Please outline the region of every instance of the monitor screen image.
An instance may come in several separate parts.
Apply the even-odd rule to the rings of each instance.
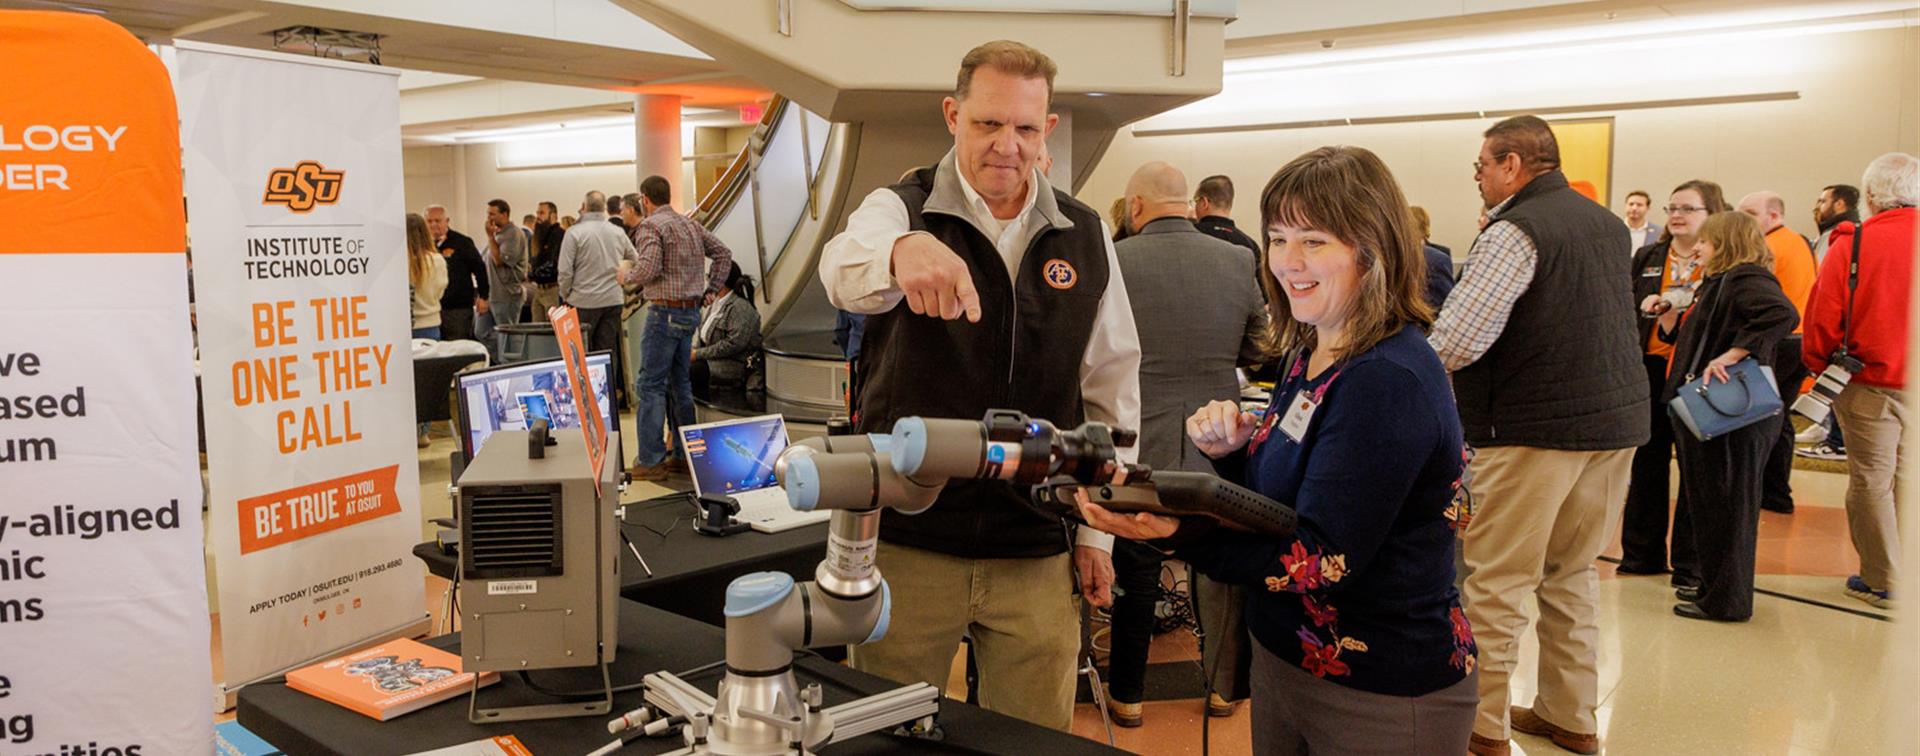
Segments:
[[[692,426],[682,429],[683,446],[701,494],[729,494],[778,485],[773,465],[788,444],[782,417],[778,415],[704,426]]]
[[[458,389],[465,428],[464,449],[469,460],[475,456],[487,438],[497,431],[528,429],[531,420],[546,417],[552,430],[579,428],[580,422],[564,361],[556,359],[511,364],[463,374],[458,379]],[[603,351],[587,355],[587,367],[598,405],[609,429],[616,428],[609,388],[611,354]]]

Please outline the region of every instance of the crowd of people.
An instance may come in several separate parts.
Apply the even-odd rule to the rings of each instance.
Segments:
[[[1051,129],[1053,61],[1025,44],[994,41],[967,54],[942,114],[955,142],[946,157],[866,196],[823,253],[819,270],[860,377],[852,401],[861,431],[885,430],[900,416],[978,417],[989,407],[1012,407],[1068,427],[1090,419],[1142,432],[1122,461],[1212,472],[1295,508],[1300,525],[1286,539],[1210,527],[1202,520],[1116,514],[1083,500],[1077,529],[1034,512],[1009,485],[953,483],[923,515],[883,520],[878,558],[894,588],[893,628],[884,640],[852,649],[853,665],[896,680],[945,685],[958,641],[971,638],[982,705],[1058,729],[1069,725],[1079,634],[1072,593],[1114,608],[1109,707],[1119,724],[1139,724],[1145,648],[1168,555],[1197,569],[1210,715],[1251,696],[1254,752],[1509,753],[1512,730],[1539,735],[1577,754],[1599,751],[1597,561],[1626,510],[1624,573],[1673,573],[1678,617],[1731,622],[1751,618],[1758,512],[1789,510],[1793,442],[1828,432],[1816,425],[1797,435],[1786,412],[1701,435],[1666,409],[1678,395],[1733,382],[1793,405],[1807,373],[1826,373],[1835,429],[1849,441],[1847,512],[1863,568],[1843,590],[1881,608],[1893,598],[1907,311],[1920,159],[1894,152],[1867,165],[1859,188],[1837,184],[1823,190],[1811,243],[1786,227],[1785,199],[1761,190],[1730,206],[1715,182],[1687,180],[1670,193],[1658,228],[1648,192],[1630,192],[1622,219],[1569,183],[1550,124],[1534,116],[1509,117],[1486,130],[1473,166],[1483,219],[1458,275],[1382,159],[1362,147],[1323,147],[1286,162],[1260,192],[1258,242],[1232,224],[1233,182],[1215,175],[1193,187],[1168,163],[1141,165],[1112,209],[1111,226],[1036,170]],[[1276,383],[1265,411],[1244,411],[1234,369],[1265,367]],[[1522,637],[1532,630],[1541,652],[1531,705],[1512,695]],[[1677,454],[1681,492],[1668,535],[1670,468]],[[1778,388],[1744,383],[1766,367]]]
[[[1045,178],[1055,64],[1023,43],[991,42],[967,54],[942,112],[954,145],[943,158],[867,195],[821,252],[819,277],[842,318],[836,336],[858,377],[849,400],[860,432],[885,432],[902,416],[971,418],[1008,407],[1068,428],[1090,420],[1141,432],[1119,458],[1159,469],[1211,472],[1295,508],[1299,528],[1283,539],[1148,514],[1119,515],[1082,500],[1078,525],[1039,513],[1006,483],[952,482],[924,514],[883,519],[877,555],[893,590],[890,633],[849,653],[853,666],[895,680],[946,686],[957,644],[970,639],[983,706],[1059,730],[1070,725],[1080,641],[1077,597],[1111,610],[1113,640],[1107,706],[1119,725],[1140,725],[1147,649],[1168,557],[1193,569],[1210,717],[1251,698],[1254,752],[1509,753],[1512,730],[1539,735],[1576,754],[1599,751],[1597,559],[1621,524],[1622,574],[1671,574],[1678,617],[1731,623],[1752,617],[1759,512],[1793,512],[1789,473],[1795,453],[1846,463],[1848,524],[1863,566],[1840,589],[1881,609],[1892,605],[1899,554],[1894,491],[1903,486],[1904,372],[1920,158],[1892,152],[1866,166],[1858,187],[1838,182],[1821,190],[1811,239],[1790,228],[1785,198],[1761,189],[1732,204],[1713,180],[1684,180],[1657,209],[1648,191],[1630,191],[1618,217],[1568,181],[1550,124],[1526,115],[1487,128],[1472,166],[1481,226],[1459,269],[1381,158],[1360,146],[1321,147],[1284,163],[1257,195],[1260,224],[1251,236],[1233,223],[1234,182],[1216,174],[1194,184],[1164,161],[1139,166],[1106,219]],[[654,175],[630,195],[587,192],[576,219],[544,201],[517,226],[505,200],[489,201],[483,247],[451,228],[442,206],[406,218],[415,337],[484,340],[500,325],[541,320],[555,303],[577,307],[591,349],[619,349],[621,309],[634,289],[647,304],[633,397],[639,436],[634,478],[654,481],[685,469],[671,430],[693,422],[692,385],[710,382],[756,387],[760,328],[752,282],[707,228],[672,209],[669,182]],[[1702,435],[1668,410],[1677,397],[1754,375],[1765,367],[1784,406],[1821,378],[1796,410]],[[1541,649],[1532,703],[1518,706],[1511,681],[1529,630]],[[1240,370],[1273,380],[1272,402],[1255,412],[1242,407]]]
[[[752,302],[753,282],[743,274],[727,247],[702,225],[673,209],[670,183],[662,176],[649,176],[629,195],[587,192],[576,216],[561,216],[554,202],[543,202],[517,226],[509,202],[495,198],[486,204],[484,255],[471,237],[451,229],[446,208],[435,204],[405,218],[413,337],[420,339],[481,341],[490,352],[498,349],[495,329],[523,322],[547,322],[550,309],[563,303],[576,309],[588,351],[612,351],[616,375],[625,375],[621,322],[631,294],[645,302],[640,359],[631,397],[623,381],[615,381],[613,402],[636,407],[639,452],[631,469],[636,480],[662,480],[675,471],[685,473],[685,460],[672,449],[678,427],[694,423],[694,383],[759,388],[760,322]],[[428,445],[427,428],[420,428],[420,446]]]

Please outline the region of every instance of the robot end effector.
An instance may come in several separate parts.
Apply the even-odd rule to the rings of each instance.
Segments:
[[[897,421],[891,435],[838,436],[809,440],[789,450],[776,469],[795,509],[831,508],[870,511],[887,506],[911,514],[928,508],[947,481],[957,479],[993,479],[1031,488],[1030,503],[1046,513],[1079,519],[1074,493],[1084,491],[1092,501],[1118,512],[1150,512],[1175,517],[1209,519],[1226,526],[1277,536],[1292,534],[1296,514],[1287,506],[1206,473],[1159,471],[1118,461],[1115,449],[1133,446],[1138,434],[1091,421],[1069,431],[1013,410],[990,410],[982,421],[909,417]]]
[[[987,478],[1033,487],[1028,501],[1043,512],[1080,520],[1074,493],[1084,491],[1092,502],[1121,513],[1148,512],[1174,517],[1206,519],[1230,527],[1283,537],[1291,534],[1297,521],[1292,508],[1211,474],[1179,471],[1156,471],[1144,465],[1130,465],[1119,461],[1114,450],[1135,444],[1138,434],[1090,421],[1071,431],[1059,430],[1045,420],[1031,419],[1016,411],[993,410],[980,422],[907,418],[896,423],[891,439],[894,467],[909,479]]]

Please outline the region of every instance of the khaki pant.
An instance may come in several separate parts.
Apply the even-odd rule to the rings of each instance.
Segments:
[[[531,284],[532,318],[530,322],[539,323],[545,323],[549,322],[547,311],[551,308],[559,304],[559,296],[557,286],[543,286],[536,284]]]
[[[875,561],[891,590],[892,612],[888,633],[880,642],[850,647],[849,660],[854,668],[903,683],[925,682],[945,690],[962,635],[969,637],[978,665],[978,703],[990,710],[1062,731],[1070,729],[1080,640],[1080,620],[1073,594],[1071,555],[1018,559],[969,559],[880,542]]]
[[[1534,712],[1561,728],[1581,733],[1596,733],[1598,628],[1596,623],[1597,575],[1594,564],[1620,516],[1629,477],[1633,449],[1581,452],[1525,447],[1479,448],[1472,464],[1472,491],[1478,510],[1464,536],[1464,558],[1470,573],[1464,583],[1466,611],[1479,647],[1479,705],[1473,730],[1481,736],[1504,741],[1509,737],[1509,679],[1519,658],[1521,637],[1528,625],[1523,606],[1529,593],[1537,598],[1540,611],[1537,633],[1540,649],[1538,696],[1533,703]]]
[[[1853,384],[1841,392],[1834,404],[1835,416],[1845,436],[1849,476],[1845,502],[1851,538],[1861,562],[1860,575],[1871,589],[1893,591],[1900,557],[1899,530],[1896,505],[1899,491],[1908,486],[1903,437],[1906,422],[1903,391]]]

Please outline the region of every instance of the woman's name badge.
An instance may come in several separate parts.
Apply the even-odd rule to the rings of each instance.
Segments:
[[[1304,436],[1317,409],[1318,403],[1304,391],[1298,391],[1291,401],[1279,424],[1280,429],[1295,443],[1303,443]]]

